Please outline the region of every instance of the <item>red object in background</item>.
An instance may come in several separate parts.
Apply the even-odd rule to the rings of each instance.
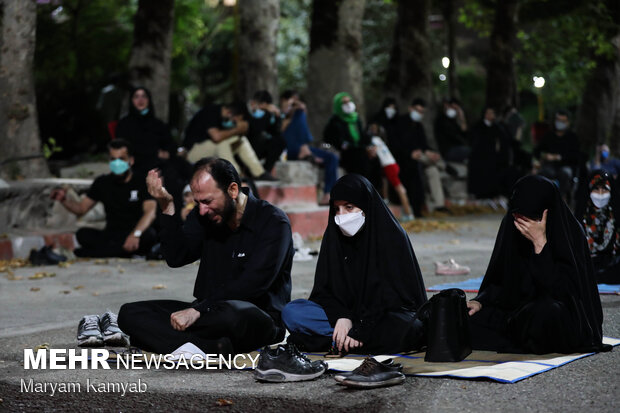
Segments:
[[[112,121],[108,122],[107,127],[108,127],[108,131],[111,138],[113,141],[116,137],[116,130],[118,123],[117,119]]]
[[[537,121],[537,122],[532,123],[531,130],[531,138],[534,145],[538,144],[544,135],[550,131],[550,127],[548,123],[544,122]]]

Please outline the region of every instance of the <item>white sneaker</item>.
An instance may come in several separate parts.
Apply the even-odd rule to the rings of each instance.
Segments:
[[[466,266],[459,265],[454,259],[450,259],[444,263],[439,262],[435,262],[435,275],[465,275],[470,273],[470,268]]]
[[[86,315],[79,321],[77,336],[78,346],[89,346],[91,347],[102,346],[104,342],[102,333],[100,329],[100,320],[98,315]]]
[[[129,340],[128,336],[121,331],[118,325],[117,318],[116,314],[108,310],[108,311],[101,316],[99,323],[100,329],[102,333],[103,339],[106,345],[111,346],[116,346],[123,347],[129,345]]]

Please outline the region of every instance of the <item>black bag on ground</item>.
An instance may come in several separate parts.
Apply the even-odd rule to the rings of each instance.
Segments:
[[[426,328],[428,341],[425,362],[457,362],[462,360],[472,352],[471,339],[465,293],[460,289],[453,288],[444,290],[435,295],[419,309],[419,318],[424,321]]]

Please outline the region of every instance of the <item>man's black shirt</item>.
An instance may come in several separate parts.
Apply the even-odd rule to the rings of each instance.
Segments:
[[[207,131],[211,128],[215,128],[222,129],[222,124],[221,105],[211,104],[198,111],[190,121],[186,129],[183,145],[188,151],[196,144],[211,138]]]
[[[291,270],[294,251],[289,220],[285,213],[267,202],[249,195],[240,226],[235,232],[226,225],[217,226],[200,217],[196,208],[191,212],[183,225],[177,213],[173,216],[162,215],[161,226],[162,252],[169,266],[176,268],[201,259],[195,283],[193,308],[201,312],[207,311],[212,303],[223,300],[239,300],[251,302],[266,312],[279,324],[281,310],[290,301],[291,289]],[[243,189],[244,193],[248,194],[247,189]]]
[[[143,202],[152,198],[147,191],[144,177],[133,174],[129,182],[125,183],[122,179],[112,174],[108,174],[97,177],[89,189],[86,195],[91,199],[95,201],[102,202],[106,215],[106,229],[109,230],[131,232],[144,214],[143,206]]]

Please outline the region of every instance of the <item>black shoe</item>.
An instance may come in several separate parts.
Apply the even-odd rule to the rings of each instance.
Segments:
[[[344,379],[341,384],[349,387],[360,388],[374,388],[394,385],[403,383],[406,377],[400,372],[375,360],[374,358],[368,357],[364,361],[357,369],[353,370],[352,374]]]
[[[285,344],[273,349],[266,347],[262,349],[254,375],[256,380],[264,382],[286,382],[312,380],[323,374],[327,369],[327,365],[322,361],[311,361],[292,344]]]
[[[380,363],[387,367],[388,367],[393,370],[398,372],[402,372],[402,365],[399,363],[394,363],[394,360],[390,358],[381,362]],[[336,381],[340,383],[349,377],[354,374],[355,369],[354,371],[345,372],[341,372],[335,375],[334,378]]]
[[[267,172],[265,172],[259,176],[254,179],[257,181],[269,181],[273,182],[275,181],[279,181],[278,179],[274,177],[270,174]]]
[[[58,262],[63,262],[67,260],[67,257],[53,252],[51,246],[45,246],[38,250],[32,249],[29,256],[29,259],[32,265],[38,266],[41,265],[52,265],[60,263]]]

